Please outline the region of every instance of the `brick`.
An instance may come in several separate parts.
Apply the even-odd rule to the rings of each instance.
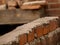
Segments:
[[[50,25],[46,24],[44,25],[44,29],[43,33],[44,35],[48,33],[49,33],[49,29],[50,31],[49,26]]]
[[[21,9],[38,9],[42,6],[38,5],[23,5],[22,4]]]
[[[25,34],[21,35],[20,34],[19,44],[21,45],[25,45],[23,44],[27,43],[27,35]]]
[[[47,14],[58,14],[56,15],[60,14],[60,10],[58,9],[52,9],[54,10],[50,9],[46,11],[49,13]]]
[[[51,9],[54,8],[52,9],[56,8],[60,8],[60,3],[56,3],[54,4],[49,4],[49,8]]]
[[[35,0],[37,1],[29,1],[31,2],[27,1],[29,2],[24,2],[21,7],[21,9],[38,9],[42,7],[41,5],[46,5],[48,3],[45,1],[41,1]]]
[[[40,27],[36,27],[35,31],[38,38],[42,36],[43,34],[43,26],[38,26]]]
[[[31,30],[33,31],[29,33],[28,36],[28,42],[30,42],[34,40],[34,30]]]
[[[52,22],[51,20],[49,26],[50,24],[50,31],[51,31],[55,30],[58,26],[57,21],[52,20]]]

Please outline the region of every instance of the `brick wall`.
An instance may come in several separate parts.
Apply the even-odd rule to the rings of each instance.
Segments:
[[[59,42],[60,44],[60,28],[58,27],[58,23],[57,22],[59,21],[55,20],[59,17],[43,17],[45,18],[40,18],[34,21],[27,24],[25,24],[16,28],[16,29],[0,37],[0,45],[4,45],[2,44],[7,45],[58,45],[56,44],[60,45]],[[54,38],[53,39],[53,37],[54,37]]]
[[[47,14],[50,16],[60,16],[60,0],[47,0],[48,2]]]

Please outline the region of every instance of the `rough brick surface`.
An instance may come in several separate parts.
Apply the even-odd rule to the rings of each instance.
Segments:
[[[23,44],[27,43],[27,36],[28,35],[25,34],[21,35],[19,40],[20,44],[21,45],[25,45]]]
[[[49,24],[46,24],[42,27],[44,27],[43,33],[44,35],[48,34],[50,29]]]
[[[35,31],[38,38],[42,36],[43,34],[43,28],[44,30],[43,26],[38,26],[40,27],[36,27]]]
[[[12,45],[13,44],[14,45],[14,44],[19,44],[19,45],[45,45],[48,44],[48,45],[56,45],[57,43],[56,42],[60,42],[60,38],[59,37],[60,37],[60,28],[59,27],[56,28],[54,27],[54,28],[51,28],[51,32],[48,31],[50,29],[49,27],[49,25],[51,22],[50,21],[54,22],[52,26],[54,26],[55,23],[55,21],[53,20],[60,19],[58,17],[44,17],[44,18],[40,18],[34,21],[27,24],[25,24],[16,28],[16,29],[0,37],[0,45],[6,44],[5,45]],[[47,25],[44,25],[44,24],[47,24]],[[52,29],[54,29],[53,31]],[[47,35],[46,37],[45,35]],[[56,37],[58,35],[58,37]],[[56,30],[56,29],[58,29]],[[57,38],[59,38],[57,39]],[[57,25],[57,24],[56,25]],[[59,29],[58,28],[59,28]],[[56,32],[57,31],[57,32]],[[47,42],[47,43],[46,43]],[[58,44],[59,44],[59,43]]]
[[[27,42],[30,42],[34,40],[34,30],[31,32],[29,32],[27,40],[29,41]]]

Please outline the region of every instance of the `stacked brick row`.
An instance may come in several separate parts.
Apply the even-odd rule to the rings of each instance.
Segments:
[[[50,16],[60,16],[60,0],[47,0],[48,2],[47,14]]]
[[[27,24],[25,24],[22,26],[17,27],[16,29],[11,32],[4,35],[0,37],[0,44],[3,45],[57,45],[58,44],[59,45],[60,41],[60,37],[59,39],[60,35],[60,28],[58,26],[58,19],[57,21],[58,17],[43,17],[45,18],[40,18],[34,21]]]

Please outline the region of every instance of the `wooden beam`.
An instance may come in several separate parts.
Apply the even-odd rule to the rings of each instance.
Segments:
[[[41,10],[33,10],[35,11],[29,10],[25,10],[18,9],[14,10],[1,10],[0,13],[0,24],[20,24],[29,22],[38,18],[40,18],[40,16],[42,12],[39,11]]]

